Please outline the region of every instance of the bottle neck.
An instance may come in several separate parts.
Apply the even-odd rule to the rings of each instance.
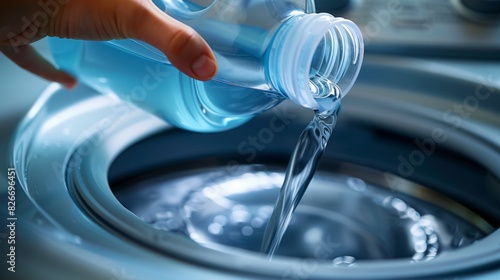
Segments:
[[[318,14],[312,13],[293,16],[287,19],[276,32],[270,47],[267,62],[268,76],[272,84],[279,92],[299,105],[317,110],[325,109],[323,99],[343,98],[351,88],[357,77],[362,63],[363,55],[363,41],[361,32],[353,22],[340,18],[336,18],[328,14]]]

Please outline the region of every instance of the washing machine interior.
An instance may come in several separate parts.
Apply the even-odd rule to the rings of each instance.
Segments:
[[[459,21],[478,30],[500,31],[494,27],[476,27],[477,13],[465,12],[471,21],[462,20],[463,15],[434,18],[429,27],[428,9],[438,4],[438,11],[451,11],[447,1],[400,1],[405,8],[420,10],[410,21],[405,13],[391,14],[390,29],[383,25],[382,13],[369,14],[388,1],[354,1],[347,6],[328,7],[327,1],[317,1],[318,9],[337,9],[358,21],[365,33],[380,25],[378,36],[367,35],[367,57],[356,85],[343,101],[339,122],[315,177],[297,210],[277,256],[271,262],[258,252],[265,225],[283,179],[283,175],[296,139],[312,116],[311,112],[286,102],[237,129],[216,134],[201,134],[179,130],[132,106],[81,85],[70,93],[54,84],[47,88],[20,125],[11,149],[11,163],[17,172],[21,192],[17,192],[18,208],[18,279],[320,279],[497,279],[500,275],[500,168],[500,85],[496,79],[498,36],[486,36],[480,45],[463,36],[452,40],[430,38],[447,30],[457,31]],[[405,27],[409,40],[402,40],[394,29]]]
[[[498,205],[500,183],[495,163],[499,162],[497,96],[485,114],[492,113],[490,127],[479,133],[472,133],[460,125],[444,120],[441,107],[428,105],[454,100],[445,106],[452,106],[466,99],[469,94],[457,96],[458,90],[478,85],[444,76],[434,77],[441,80],[425,90],[436,100],[420,104],[411,96],[422,92],[403,93],[401,89],[391,94],[383,93],[394,89],[383,88],[386,82],[358,83],[357,89],[345,102],[340,121],[318,171],[296,213],[278,255],[309,260],[313,262],[301,270],[282,272],[281,277],[300,278],[307,274],[314,278],[342,278],[348,276],[319,270],[335,267],[350,267],[349,277],[367,279],[364,269],[376,260],[379,265],[371,278],[413,278],[441,274],[462,275],[463,271],[454,264],[443,270],[425,267],[443,261],[449,265],[450,258],[463,254],[464,259],[454,261],[463,264],[477,258],[464,250],[470,244],[496,247],[490,256],[498,255],[498,243],[493,233],[499,226],[500,209]],[[160,234],[174,233],[191,239],[208,248],[237,255],[258,254],[267,220],[284,178],[285,169],[297,137],[311,117],[310,112],[290,109],[286,104],[238,129],[223,133],[203,135],[170,129],[154,135],[128,148],[115,159],[108,174],[111,189],[122,205]],[[386,66],[382,75],[380,63],[375,59],[365,64],[366,81],[377,71],[379,77],[390,79],[397,74],[405,82],[400,85],[410,91],[409,77],[427,78],[425,73]],[[158,242],[134,234],[118,226],[118,230],[132,239],[158,249]],[[230,270],[233,266],[216,260],[208,264]],[[390,267],[391,273],[381,272],[383,264]],[[279,122],[286,124],[283,129],[272,129]],[[227,246],[249,250],[233,252]],[[370,91],[373,97],[367,102],[365,94]],[[171,252],[171,247],[159,249],[164,252]],[[498,265],[498,259],[493,261],[490,266]],[[207,263],[203,257],[196,261]],[[193,262],[193,256],[185,256]],[[106,220],[115,219],[109,215]]]

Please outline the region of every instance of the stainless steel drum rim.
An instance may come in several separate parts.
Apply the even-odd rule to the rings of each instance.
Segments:
[[[107,172],[114,159],[130,145],[154,133],[169,127],[142,112],[104,96],[93,93],[77,97],[64,95],[59,88],[53,87],[46,92],[32,110],[18,132],[13,155],[13,164],[18,170],[22,186],[30,199],[56,227],[75,236],[87,237],[80,231],[79,226],[65,220],[69,218],[87,223],[89,216],[94,224],[112,233],[118,233],[153,250],[165,254],[165,258],[176,258],[202,267],[244,275],[270,277],[280,277],[299,268],[314,265],[313,271],[308,272],[311,279],[398,279],[455,275],[495,267],[500,261],[499,229],[479,242],[428,262],[413,263],[403,260],[372,262],[361,262],[354,268],[340,268],[320,263],[306,263],[307,260],[277,258],[272,264],[259,256],[234,249],[220,252],[204,248],[186,239],[149,227],[120,204],[109,187]],[[465,127],[451,132],[462,136],[470,144],[482,147],[479,151],[485,157],[477,156],[476,160],[490,167],[492,162],[500,162],[498,143]],[[393,116],[401,117],[406,123],[410,122],[417,128],[433,122],[431,116],[422,123],[423,116],[395,107]],[[385,109],[392,107],[385,98],[369,101]],[[67,207],[80,213],[62,213],[60,207]],[[59,143],[46,143],[48,135],[50,140],[59,139]],[[499,169],[490,169],[499,178]],[[60,198],[60,203],[53,203],[54,196]],[[82,88],[82,92],[91,92],[90,88]],[[436,127],[441,127],[440,122],[435,122]],[[43,176],[56,173],[58,176]],[[52,195],[51,202],[45,199]],[[370,112],[366,116],[371,119]]]
[[[390,261],[397,258],[414,262],[431,261],[438,255],[462,248],[493,232],[494,228],[480,217],[454,201],[424,187],[400,178],[398,184],[389,185],[384,173],[352,164],[330,162],[327,167],[318,170],[298,208],[276,255],[284,257],[294,257],[334,266],[356,266],[359,261]],[[254,253],[259,251],[264,228],[284,177],[284,167],[264,163],[240,166],[229,174],[224,166],[197,167],[197,162],[187,161],[180,170],[168,166],[147,174],[140,168],[139,177],[128,176],[118,184],[112,183],[112,190],[123,205],[151,227],[184,236],[208,248],[225,252],[228,246],[244,249]]]
[[[204,266],[231,271],[238,273],[280,277],[297,267],[303,266],[308,260],[282,258],[270,263],[259,255],[236,249],[227,248],[224,252],[204,248],[199,245],[169,233],[147,226],[144,222],[124,208],[116,199],[109,187],[106,173],[94,173],[98,165],[105,167],[110,165],[115,155],[108,155],[107,159],[102,157],[105,151],[98,149],[77,167],[78,172],[69,172],[68,178],[78,197],[83,200],[85,207],[100,221],[114,230],[155,250]],[[477,269],[479,264],[488,266],[498,261],[499,248],[486,245],[491,242],[495,242],[499,232],[497,231],[485,239],[467,247],[431,261],[415,264],[405,260],[398,260],[366,262],[359,262],[355,268],[333,268],[330,263],[322,263],[308,264],[314,267],[314,271],[311,275],[311,279],[383,279],[407,277],[413,278],[452,273]],[[101,171],[107,170],[102,167]]]

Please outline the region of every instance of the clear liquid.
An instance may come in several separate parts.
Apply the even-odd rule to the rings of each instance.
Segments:
[[[271,259],[277,251],[287,228],[290,223],[293,213],[304,194],[315,172],[319,162],[327,145],[329,139],[336,124],[341,102],[340,99],[335,99],[333,108],[329,110],[322,112],[317,111],[313,119],[300,135],[287,169],[284,182],[277,200],[272,214],[266,227],[261,246],[261,253],[267,254],[267,258]]]
[[[290,224],[275,255],[322,261],[335,266],[351,267],[364,260],[405,259],[414,262],[430,260],[441,254],[466,246],[485,236],[482,231],[450,212],[421,200],[395,193],[389,189],[373,185],[361,179],[330,171],[318,170],[292,216]],[[156,229],[182,235],[205,247],[221,251],[231,248],[237,248],[259,253],[264,234],[285,177],[284,168],[267,164],[243,165],[229,175],[225,166],[160,174],[135,183],[127,181],[116,195],[123,205]],[[349,173],[352,167],[343,166],[341,171]]]

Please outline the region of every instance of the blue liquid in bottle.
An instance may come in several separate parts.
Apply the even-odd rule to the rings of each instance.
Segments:
[[[240,1],[220,0],[210,1],[194,0],[190,1],[180,0],[174,1],[158,0],[154,3],[168,15],[190,26],[203,36],[215,53],[220,68],[214,79],[208,82],[201,82],[188,77],[173,67],[163,54],[151,46],[135,40],[118,40],[106,42],[94,42],[51,38],[50,43],[55,62],[63,69],[77,76],[79,80],[103,93],[113,94],[158,116],[174,126],[189,130],[203,132],[216,132],[230,129],[245,123],[257,114],[275,106],[285,99],[291,99],[294,103],[319,111],[324,111],[322,99],[329,99],[321,92],[327,92],[332,87],[338,88],[343,96],[348,92],[357,77],[363,56],[363,45],[361,33],[352,22],[326,14],[315,14],[313,1],[288,1],[252,0]]]

